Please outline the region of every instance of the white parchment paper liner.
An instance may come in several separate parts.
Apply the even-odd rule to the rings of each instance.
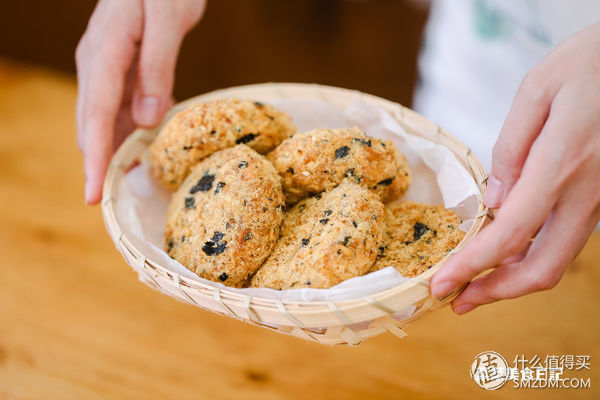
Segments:
[[[289,113],[301,132],[317,128],[340,128],[356,126],[373,136],[392,140],[408,159],[412,174],[412,185],[402,199],[432,204],[443,204],[447,208],[454,210],[463,221],[461,229],[468,232],[478,208],[479,192],[476,183],[450,150],[443,146],[408,134],[387,112],[374,105],[358,102],[345,109],[339,109],[328,103],[304,99],[256,99],[272,104]],[[200,278],[172,259],[162,250],[166,210],[171,196],[153,177],[148,163],[144,162],[126,174],[120,185],[116,206],[116,217],[124,233],[146,257],[182,276],[213,286],[247,295],[289,301],[338,301],[367,296],[398,285],[407,279],[391,267],[363,276],[347,280],[329,289],[296,289],[280,291],[264,288],[251,288],[239,289],[226,287],[220,283]],[[411,306],[396,313],[394,317],[400,319],[412,314],[415,307]]]

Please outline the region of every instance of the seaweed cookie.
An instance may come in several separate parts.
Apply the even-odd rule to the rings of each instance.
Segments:
[[[370,272],[390,266],[394,267],[404,276],[413,277],[418,275],[437,263],[461,241],[465,234],[458,228],[461,222],[455,213],[440,206],[427,205],[414,202],[394,202],[386,206],[385,211],[387,226],[384,242],[377,259]]]
[[[365,274],[374,262],[377,255],[377,250],[381,245],[384,228],[384,207],[376,195],[362,187],[345,180],[342,184],[328,192],[303,200],[287,212],[281,230],[281,236],[270,256],[250,282],[252,287],[268,287],[276,289],[283,289],[309,287],[314,288],[329,288],[347,279]]]
[[[260,153],[266,153],[295,132],[295,126],[288,115],[270,105],[233,98],[193,105],[173,117],[162,129],[151,146],[151,158],[155,175],[169,189],[176,190],[194,165],[202,159],[219,150],[239,144],[246,144]]]
[[[201,277],[235,287],[241,287],[247,284],[250,278],[271,252],[277,240],[284,213],[285,203],[280,179],[273,167],[266,159],[244,144],[216,152],[195,166],[172,198],[167,214],[165,245],[167,253],[187,268]]]
[[[346,178],[358,184],[365,186],[378,195],[383,202],[396,198],[406,191],[410,183],[410,173],[406,159],[395,147],[392,142],[370,137],[356,127],[348,129],[320,129],[296,134],[283,142],[271,152],[267,156],[282,177],[284,190],[288,204],[292,204],[308,196],[333,188]]]

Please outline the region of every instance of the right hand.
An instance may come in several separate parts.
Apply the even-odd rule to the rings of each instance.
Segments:
[[[98,203],[101,198],[103,181],[109,161],[113,153],[135,126],[150,127],[156,125],[173,102],[171,95],[173,86],[176,61],[183,36],[201,19],[207,0],[100,0],[77,47],[75,55],[78,81],[77,120],[78,143],[84,157],[84,169],[86,177],[85,200],[88,204]]]

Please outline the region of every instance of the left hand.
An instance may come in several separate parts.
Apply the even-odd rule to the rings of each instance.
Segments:
[[[86,177],[85,200],[87,204],[95,204],[101,201],[104,178],[112,154],[136,126],[149,127],[156,125],[173,102],[171,94],[173,86],[176,61],[180,46],[185,35],[201,18],[206,4],[206,0],[99,0],[86,30],[77,47],[75,56],[76,60],[78,85],[77,120],[78,144],[84,155],[84,169]]]
[[[439,298],[488,269],[493,268],[491,272],[471,282],[464,291],[451,305],[455,313],[464,314],[479,306],[504,299],[513,298],[554,287],[562,277],[568,265],[582,249],[600,218],[600,22],[578,33],[560,44],[537,66],[528,73],[521,85],[494,147],[492,166],[484,201],[489,208],[499,208],[495,219],[461,250],[449,258],[432,280],[431,289],[433,296]]]

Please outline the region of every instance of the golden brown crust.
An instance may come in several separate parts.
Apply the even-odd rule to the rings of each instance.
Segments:
[[[243,287],[270,253],[277,240],[285,208],[285,203],[280,178],[271,164],[263,157],[245,145],[239,145],[215,153],[197,164],[173,196],[168,210],[165,237],[165,246],[168,254],[200,277],[219,282],[235,287]]]
[[[151,147],[151,158],[154,173],[161,183],[171,190],[176,190],[196,163],[216,151],[242,143],[263,154],[271,150],[286,138],[295,133],[296,128],[288,115],[268,104],[233,98],[192,105],[172,118],[159,133]]]
[[[405,192],[410,183],[410,172],[406,159],[395,147],[392,142],[370,137],[356,127],[347,129],[318,129],[296,134],[283,142],[271,152],[267,156],[282,177],[284,190],[288,204],[293,204],[305,197],[331,189],[336,186],[345,178],[368,188],[379,196],[383,202],[397,198]]]
[[[280,237],[272,253],[250,282],[252,287],[267,287],[278,289],[303,288],[329,288],[347,279],[365,274],[374,262],[377,254],[377,250],[381,245],[385,222],[383,206],[378,197],[364,188],[346,180],[337,187],[327,192],[301,201],[286,213]]]
[[[403,275],[409,277],[417,276],[438,262],[461,241],[465,233],[458,228],[461,222],[454,212],[446,209],[442,205],[435,206],[412,202],[394,202],[387,205],[385,209],[387,228],[384,238],[384,242],[376,261],[372,267],[370,273],[389,266],[395,267]]]

